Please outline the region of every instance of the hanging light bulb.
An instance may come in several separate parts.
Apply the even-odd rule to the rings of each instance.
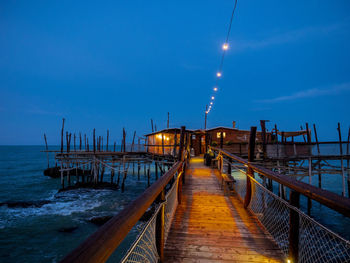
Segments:
[[[210,102],[210,105],[214,104],[212,103],[214,102]]]
[[[217,72],[216,76],[217,74],[217,77],[221,77],[222,75],[222,73],[221,72]]]
[[[213,100],[216,98],[213,96],[210,98]]]
[[[213,90],[216,91],[219,89],[216,87],[215,86]]]
[[[228,43],[224,43],[222,47],[222,49],[226,51],[226,49],[227,51],[229,47]]]

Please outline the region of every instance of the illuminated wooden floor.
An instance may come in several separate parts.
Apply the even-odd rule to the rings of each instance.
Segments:
[[[274,243],[264,232],[258,223],[257,219],[245,210],[241,202],[235,197],[226,197],[221,189],[217,176],[219,176],[218,172],[203,165],[203,158],[193,158],[186,173],[186,183],[183,187],[182,202],[178,207],[173,221],[165,247],[165,262],[282,262],[283,257],[280,251]]]

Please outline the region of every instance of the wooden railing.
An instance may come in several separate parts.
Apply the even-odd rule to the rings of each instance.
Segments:
[[[244,200],[244,206],[247,208],[252,200],[253,184],[256,180],[254,178],[254,172],[264,177],[274,181],[290,189],[290,193],[289,204],[291,207],[289,214],[289,231],[288,235],[289,253],[289,258],[294,262],[298,262],[299,254],[299,223],[300,221],[298,209],[300,204],[300,195],[303,195],[324,205],[333,210],[338,212],[347,217],[350,217],[350,199],[299,181],[291,177],[274,172],[261,166],[255,164],[219,148],[214,147],[210,147],[210,149],[227,160],[228,166],[228,173],[231,173],[231,166],[233,162],[242,164],[247,168],[246,177],[246,188]]]
[[[133,227],[152,204],[157,201],[162,202],[165,195],[165,188],[178,172],[180,172],[182,177],[182,181],[184,181],[184,171],[186,167],[187,159],[188,154],[184,151],[179,161],[172,166],[167,173],[166,173],[148,188],[135,200],[132,202],[119,213],[102,226],[75,249],[64,258],[61,262],[67,263],[70,262],[82,262],[86,263],[105,262],[112,254],[124,239]],[[157,227],[157,235],[158,239],[164,238],[164,222],[159,222],[160,227]],[[157,240],[157,245],[159,243],[158,252],[162,258],[164,242],[163,240]],[[178,191],[181,191],[180,186]]]
[[[227,158],[235,161],[244,165],[248,168],[257,173],[280,184],[289,188],[326,206],[350,218],[350,199],[320,188],[314,186],[297,180],[289,176],[277,173],[270,170],[259,165],[251,163],[244,159],[239,157],[219,148],[211,147],[212,150],[218,153],[220,153]],[[250,195],[249,202],[250,202],[251,197]]]

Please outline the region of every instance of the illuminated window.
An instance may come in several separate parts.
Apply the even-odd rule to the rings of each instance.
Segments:
[[[221,138],[221,132],[217,132],[217,138]],[[223,138],[227,137],[226,136],[226,134],[224,131],[223,133]]]
[[[196,139],[196,135],[192,135],[192,139]]]

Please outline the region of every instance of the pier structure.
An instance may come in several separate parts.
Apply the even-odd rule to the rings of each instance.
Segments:
[[[185,136],[185,132],[181,132],[178,153],[174,165],[145,190],[146,191],[105,224],[63,259],[62,262],[106,262],[113,254],[129,232],[147,211],[155,211],[120,262],[294,262],[350,262],[350,242],[318,222],[300,209],[300,199],[302,195],[310,200],[318,203],[346,217],[350,217],[350,202],[348,198],[298,180],[293,177],[265,167],[257,162],[256,155],[256,127],[252,127],[249,134],[247,158],[233,154],[222,147],[213,147],[206,141],[206,150],[212,153],[210,163],[202,155],[191,158],[191,136]],[[285,191],[283,195],[275,194],[273,185],[279,185]]]

